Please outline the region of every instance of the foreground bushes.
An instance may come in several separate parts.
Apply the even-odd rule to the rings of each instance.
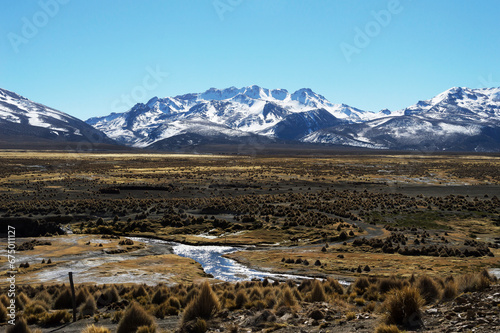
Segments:
[[[223,283],[211,285],[207,282],[200,285],[185,285],[181,284],[171,287],[161,285],[153,287],[145,285],[133,286],[116,285],[108,286],[89,286],[76,288],[79,304],[80,318],[95,315],[96,323],[100,317],[110,318],[114,324],[118,323],[118,333],[131,332],[156,332],[155,317],[160,318],[182,314],[181,331],[190,332],[203,332],[220,321],[218,313],[225,314],[229,311],[239,311],[245,315],[254,314],[260,311],[275,316],[283,316],[286,312],[296,316],[301,314],[307,307],[321,307],[325,304],[312,304],[316,302],[325,302],[341,310],[347,320],[354,320],[359,311],[372,313],[379,309],[384,313],[384,325],[377,326],[377,332],[397,332],[396,324],[401,328],[417,326],[421,323],[422,307],[425,303],[454,300],[459,293],[485,290],[495,280],[485,271],[480,273],[442,279],[423,276],[406,279],[394,277],[383,278],[369,277],[360,277],[346,289],[335,279],[319,280],[288,281],[283,283],[264,281],[250,281],[235,283]],[[70,321],[72,316],[67,309],[55,310],[68,304],[68,288],[63,285],[33,287],[29,285],[20,288],[18,298],[25,310],[19,309],[19,313],[29,325],[37,324],[43,327],[55,326]],[[0,320],[7,320],[4,303],[10,300],[0,295]],[[313,318],[325,318],[324,310],[314,309],[307,315]],[[107,332],[106,328],[89,326],[84,333]],[[18,326],[23,333],[23,321]]]
[[[206,319],[210,319],[220,308],[219,300],[213,291],[208,282],[202,283],[201,289],[198,296],[189,303],[184,312],[183,319],[183,323],[198,318]]]
[[[120,320],[116,333],[128,333],[135,332],[141,327],[145,326],[152,329],[148,332],[155,332],[156,325],[153,317],[146,312],[137,302],[133,302],[125,312],[122,319]]]
[[[401,325],[407,327],[417,327],[421,326],[421,321],[422,313],[421,309],[425,302],[425,301],[420,294],[417,288],[413,287],[405,287],[401,290],[394,290],[387,298],[383,305],[386,317],[385,320],[387,324],[392,324]]]

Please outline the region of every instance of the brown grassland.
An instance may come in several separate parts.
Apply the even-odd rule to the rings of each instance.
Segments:
[[[57,326],[66,325],[63,332],[104,332],[108,329],[135,332],[176,331],[191,332],[220,331],[243,332],[252,330],[269,332],[336,331],[396,332],[400,329],[447,331],[455,317],[441,321],[434,313],[451,309],[458,313],[464,312],[465,324],[493,332],[499,327],[492,324],[500,311],[496,298],[492,300],[493,311],[472,315],[473,300],[499,292],[495,277],[485,269],[497,272],[500,267],[500,157],[493,155],[419,154],[374,154],[307,156],[274,156],[78,153],[0,151],[0,224],[6,233],[7,225],[16,226],[16,252],[28,258],[18,270],[18,312],[30,329],[47,332]],[[322,280],[223,283],[205,274],[201,265],[191,259],[169,254],[156,255],[146,244],[130,240],[124,236],[148,237],[194,245],[225,245],[242,246],[242,250],[226,256],[253,268],[275,272],[311,276]],[[77,285],[81,307],[78,323],[69,324],[71,307],[55,305],[64,301],[66,285],[37,278],[84,255],[88,258],[103,258],[103,263],[91,268],[94,278]],[[168,284],[154,285],[110,283],[103,285],[99,278],[110,278],[124,272],[139,272],[145,276],[168,276]],[[1,275],[7,277],[7,258],[3,250],[0,260]],[[352,282],[341,287],[334,278]],[[5,322],[2,308],[0,304],[0,322]],[[2,250],[7,246],[6,238],[2,238]],[[1,279],[0,286],[7,287],[6,279]]]

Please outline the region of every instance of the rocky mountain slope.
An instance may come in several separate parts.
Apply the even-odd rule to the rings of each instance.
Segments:
[[[13,92],[4,89],[0,89],[0,141],[12,147],[31,147],[35,148],[42,144],[49,145],[52,143],[58,143],[62,147],[67,143],[85,143],[87,148],[100,144],[116,144],[113,140],[109,139],[105,134],[82,121],[65,113],[32,101]]]

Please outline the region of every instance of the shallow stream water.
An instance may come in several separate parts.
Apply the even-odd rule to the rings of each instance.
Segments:
[[[174,253],[180,256],[190,258],[200,263],[207,274],[211,274],[215,278],[224,281],[239,281],[255,279],[262,279],[266,278],[274,280],[299,279],[311,279],[311,277],[297,275],[283,274],[279,274],[252,269],[239,263],[234,260],[223,257],[223,255],[242,250],[241,248],[226,246],[196,246],[145,238],[130,237],[132,240],[147,243],[163,244],[171,246]]]
[[[149,256],[169,254],[173,253],[180,256],[190,258],[200,263],[206,273],[211,275],[216,279],[224,281],[244,281],[254,279],[286,280],[291,279],[299,280],[306,279],[311,279],[311,277],[287,274],[280,274],[252,269],[234,260],[222,257],[223,255],[242,250],[245,248],[225,246],[195,246],[149,238],[137,237],[127,237],[135,242],[146,243],[146,247],[140,250],[128,253],[118,254],[107,254],[98,250],[64,256],[54,261],[65,261],[55,266],[34,273],[33,281],[44,283],[64,283],[68,281],[68,272],[72,272],[79,283],[96,283],[100,284],[121,283],[142,283],[153,285],[160,283],[170,284],[172,276],[167,274],[152,273],[138,268],[110,272],[102,271],[101,266],[110,263],[118,263],[126,260],[139,258],[143,256]],[[45,255],[24,255],[24,252],[17,252],[16,257],[17,263],[26,262],[41,262]],[[68,238],[62,238],[61,242],[76,243],[80,236],[72,235]],[[0,270],[8,270],[7,263],[0,265]],[[0,255],[5,255],[6,251],[2,249]],[[105,241],[96,238],[96,243]],[[19,243],[24,239],[18,239]]]

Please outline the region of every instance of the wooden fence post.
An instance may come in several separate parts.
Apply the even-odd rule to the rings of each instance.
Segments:
[[[72,272],[69,272],[69,278],[71,290],[72,295],[73,313],[73,322],[76,322],[76,303],[75,290],[73,281],[73,277]]]

